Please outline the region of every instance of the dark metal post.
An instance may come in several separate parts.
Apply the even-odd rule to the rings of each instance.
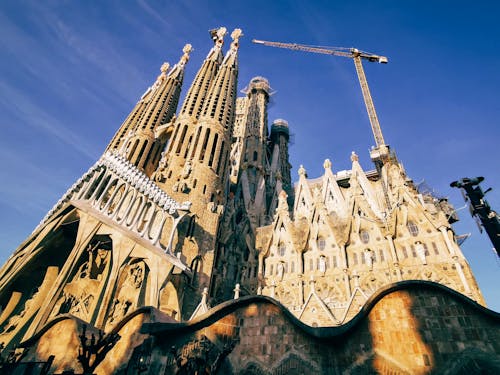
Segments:
[[[488,189],[484,193],[479,185],[484,179],[484,177],[478,177],[474,178],[463,178],[450,184],[451,187],[459,188],[464,190],[467,198],[466,198],[470,203],[471,214],[479,219],[489,237],[498,256],[500,257],[500,222],[498,214],[492,210],[488,203],[484,198],[485,193],[486,193],[492,189]]]

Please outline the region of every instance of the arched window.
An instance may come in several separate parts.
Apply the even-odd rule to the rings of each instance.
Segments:
[[[326,245],[326,240],[324,238],[320,237],[319,237],[317,241],[318,248],[321,252],[322,251],[325,249]]]
[[[280,256],[284,256],[286,251],[286,246],[284,242],[280,242],[278,246],[278,252]]]
[[[419,231],[419,229],[417,225],[412,221],[408,221],[407,226],[408,230],[411,235],[415,237],[418,235]]]
[[[364,230],[361,230],[359,234],[361,242],[365,244],[367,244],[369,242],[370,238],[368,231]]]

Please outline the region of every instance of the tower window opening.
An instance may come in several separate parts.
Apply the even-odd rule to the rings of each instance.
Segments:
[[[408,230],[411,235],[411,236],[416,237],[419,233],[419,229],[417,225],[412,221],[408,221],[407,226]]]
[[[206,149],[208,142],[210,134],[210,129],[207,129],[205,135],[204,139],[200,153],[199,157],[199,161],[204,161]]]
[[[185,150],[183,157],[183,158],[187,158],[188,153],[192,140],[192,135],[191,135],[188,140]]]
[[[381,248],[379,252],[380,254],[380,260],[381,262],[385,261],[385,259],[384,250],[382,249]]]
[[[291,263],[290,272],[293,273],[295,272],[295,263],[292,261]]]
[[[253,153],[253,161],[257,161],[258,157],[258,153],[259,152],[255,151]]]
[[[210,168],[213,164],[214,158],[217,146],[218,138],[218,134],[215,134],[211,149],[208,165]]]
[[[193,158],[196,148],[197,144],[198,144],[202,128],[200,126],[197,130],[197,131],[194,142],[194,146],[191,153],[190,157]]]
[[[432,242],[432,245],[435,255],[439,255],[439,251],[437,246],[435,242]]]
[[[414,245],[410,245],[411,251],[413,257],[417,257],[416,251]]]
[[[171,178],[172,174],[172,170],[170,170],[168,174],[168,178]]]
[[[359,234],[361,242],[365,244],[367,244],[369,242],[370,238],[368,231],[364,230],[361,230]]]
[[[129,159],[131,159],[134,154],[139,143],[139,142],[138,138],[134,143],[134,144],[129,154]]]
[[[273,266],[271,263],[270,268],[270,270],[269,275],[273,275]]]
[[[337,257],[335,256],[333,256],[332,260],[333,264],[333,268],[336,268],[337,266]]]
[[[278,252],[280,256],[284,256],[286,252],[286,244],[284,242],[280,242],[278,246]]]
[[[221,170],[222,166],[222,163],[221,163],[223,155],[225,151],[224,149],[225,145],[224,141],[222,141],[220,150],[218,158],[217,167],[217,172],[216,170],[217,175],[220,175]]]
[[[144,167],[146,167],[148,163],[148,162],[153,161],[151,158],[152,154],[153,156],[153,152],[154,150],[155,152],[157,148],[159,148],[159,144],[154,144],[153,142],[153,144],[150,148],[147,155],[144,163]],[[155,153],[155,157],[156,155],[156,151]]]
[[[161,150],[162,148],[160,143],[158,143],[156,149],[156,151],[152,160],[153,162],[154,163],[155,163],[160,159],[161,155]],[[166,149],[166,146],[165,147]]]
[[[358,258],[356,253],[353,253],[353,264],[356,265],[358,264]]]
[[[405,246],[403,246],[402,249],[404,257],[404,258],[408,258],[408,255],[407,250]]]
[[[182,145],[184,141],[185,136],[187,131],[187,125],[184,125],[184,127],[181,134],[180,139],[179,139],[176,151],[176,154],[179,154],[181,150]]]
[[[310,259],[309,262],[309,270],[312,271],[314,267],[313,263],[313,259]]]
[[[194,188],[192,189],[196,188],[197,183],[197,179],[194,179],[193,182],[192,188]]]
[[[204,185],[203,188],[202,193],[205,194],[206,192],[206,187],[208,186]]]
[[[322,251],[325,249],[326,245],[326,241],[323,237],[319,237],[317,242],[318,248],[321,252]]]
[[[143,154],[148,143],[149,142],[145,141],[144,142],[139,152],[135,162],[134,164],[137,166],[138,166]]]
[[[423,242],[423,246],[425,250],[425,255],[428,256],[430,255],[429,250],[426,244],[424,243]]]

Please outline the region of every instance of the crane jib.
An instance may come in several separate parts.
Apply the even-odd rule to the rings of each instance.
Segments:
[[[384,64],[388,62],[387,57],[368,53],[359,50],[355,48],[350,48],[348,53],[345,48],[334,47],[326,48],[317,47],[292,43],[286,43],[255,40],[252,42],[274,47],[317,53],[339,56],[348,57],[353,59],[369,119],[375,141],[377,147],[385,146],[385,143],[374,105],[362,65],[361,60],[364,59],[370,62],[378,62]]]

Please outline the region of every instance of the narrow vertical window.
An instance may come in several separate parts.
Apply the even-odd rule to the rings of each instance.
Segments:
[[[208,142],[210,134],[210,129],[207,129],[205,135],[204,139],[200,153],[199,157],[199,161],[204,161],[206,149]]]
[[[419,229],[417,225],[412,221],[408,221],[407,226],[409,232],[411,236],[415,237],[418,235],[419,231]]]
[[[138,166],[143,154],[146,147],[148,143],[149,142],[145,141],[144,142],[140,150],[135,162],[135,165]]]
[[[218,139],[218,134],[215,134],[210,154],[208,165],[210,168],[213,164],[214,158],[216,150]]]
[[[191,153],[190,158],[193,158],[195,151],[197,147],[198,141],[199,143],[199,139],[201,132],[202,128],[200,127],[199,127],[196,134],[193,148]]]
[[[184,153],[183,158],[186,158],[191,144],[192,139],[192,135],[191,135],[188,140]]]
[[[220,175],[220,173],[222,166],[222,157],[224,153],[224,145],[225,147],[224,141],[222,141],[220,150],[218,158],[217,167],[217,172],[216,170],[217,175]]]
[[[318,248],[321,252],[322,251],[325,249],[326,245],[326,240],[324,238],[320,237],[319,237],[317,242],[318,246]]]
[[[432,246],[435,254],[438,255],[439,255],[439,251],[437,246],[435,242],[432,242]]]
[[[129,159],[131,159],[134,154],[139,143],[139,140],[137,139],[134,144],[129,154]]]
[[[361,230],[359,234],[361,242],[365,244],[367,244],[369,242],[370,238],[368,231],[364,230]]]
[[[176,154],[179,154],[181,150],[182,145],[184,141],[185,136],[187,131],[187,125],[185,125],[183,129],[179,140],[177,145]]]

